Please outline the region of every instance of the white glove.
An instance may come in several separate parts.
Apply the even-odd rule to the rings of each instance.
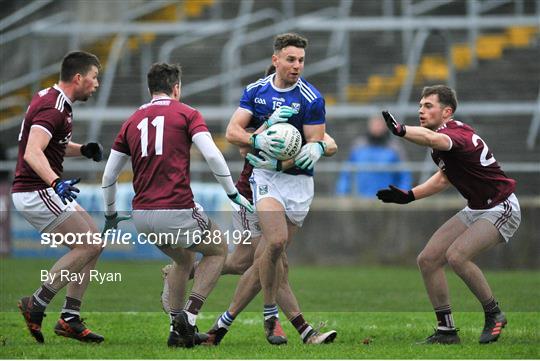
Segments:
[[[302,147],[300,152],[295,158],[295,165],[303,169],[313,169],[315,164],[325,152],[326,144],[322,141],[317,142],[311,142],[306,144]]]
[[[281,161],[262,151],[257,156],[251,153],[246,154],[246,158],[249,162],[252,165],[256,168],[258,168],[276,171],[281,171]]]
[[[243,196],[239,193],[237,192],[234,194],[228,195],[229,199],[233,202],[238,205],[246,208],[250,213],[254,213],[255,209],[253,205]]]
[[[265,122],[265,123],[267,127],[268,128],[277,123],[285,122],[293,115],[297,113],[298,112],[294,109],[288,106],[282,106],[278,108],[272,113],[272,114]]]
[[[253,148],[261,150],[271,155],[278,155],[282,152],[280,151],[285,148],[285,139],[277,135],[275,131],[269,130],[259,134],[253,134],[250,139]]]

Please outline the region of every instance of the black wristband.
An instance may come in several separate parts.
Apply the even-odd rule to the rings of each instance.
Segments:
[[[281,160],[277,160],[276,165],[276,171],[281,171],[283,170],[282,166],[282,162]]]
[[[59,178],[57,178],[51,182],[51,187],[54,189],[59,181],[61,181],[61,178],[57,177]]]
[[[237,197],[238,193],[237,191],[236,193],[232,194],[227,194],[228,198],[231,200],[233,200]]]

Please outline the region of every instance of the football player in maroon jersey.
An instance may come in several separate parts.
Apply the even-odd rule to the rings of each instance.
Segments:
[[[133,183],[135,194],[133,201],[133,220],[139,233],[158,235],[164,242],[157,243],[158,248],[175,262],[168,278],[171,327],[168,342],[171,347],[192,347],[198,343],[195,324],[197,316],[207,297],[217,282],[227,254],[227,246],[217,226],[209,218],[199,204],[195,203],[190,185],[190,150],[193,142],[200,150],[214,175],[232,202],[244,207],[251,213],[255,207],[237,191],[224,158],[212,139],[207,126],[200,112],[180,101],[180,66],[161,63],[152,66],[148,73],[148,85],[152,100],[142,106],[124,123],[114,142],[103,176],[103,187],[106,206],[106,229],[114,228],[120,219],[115,209],[115,187],[118,176],[125,163],[131,159],[134,176]],[[204,255],[195,272],[193,288],[185,305],[181,304],[193,259],[192,252],[199,252]]]
[[[481,304],[485,314],[485,325],[478,342],[488,343],[497,341],[507,321],[497,302],[485,277],[473,260],[480,253],[502,242],[508,242],[520,224],[521,217],[519,203],[514,193],[516,182],[504,173],[486,144],[475,132],[473,128],[453,118],[457,105],[455,90],[443,85],[424,87],[419,106],[419,116],[420,126],[411,126],[400,123],[387,111],[382,112],[388,127],[393,134],[416,144],[432,148],[432,158],[439,169],[431,178],[410,190],[402,190],[392,185],[376,194],[384,202],[404,204],[433,195],[453,185],[467,201],[467,206],[451,218],[434,233],[418,257],[417,261],[422,274],[427,292],[437,317],[438,326],[434,334],[427,338],[424,342],[450,344],[460,342],[452,317],[447,280],[444,271],[444,266],[448,263],[469,288]]]
[[[90,331],[80,319],[80,310],[82,299],[90,278],[89,271],[94,268],[102,248],[99,240],[88,235],[99,235],[99,231],[90,216],[75,200],[79,191],[75,186],[81,179],[62,179],[64,157],[84,156],[99,162],[102,158],[102,146],[98,143],[78,144],[71,141],[72,131],[72,104],[76,101],[85,101],[97,90],[100,65],[98,58],[94,54],[78,51],[67,54],[62,61],[59,83],[54,86],[40,91],[33,98],[23,121],[19,138],[19,152],[12,192],[12,199],[17,210],[38,230],[44,234],[51,234],[62,236],[69,234],[78,236],[82,243],[66,244],[71,250],[59,259],[48,273],[47,279],[33,295],[22,298],[19,302],[19,307],[32,336],[40,343],[44,342],[41,325],[45,309],[57,292],[68,284],[66,298],[60,319],[54,328],[56,334],[77,339],[82,341],[99,342],[103,341],[103,337]],[[81,281],[71,282],[72,275],[79,275]]]

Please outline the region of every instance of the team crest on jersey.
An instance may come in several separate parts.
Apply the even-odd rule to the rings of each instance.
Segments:
[[[298,103],[293,103],[292,102],[291,107],[298,112],[300,111],[300,104]]]
[[[255,103],[257,104],[266,105],[266,103],[265,99],[256,97],[254,100]]]
[[[268,193],[268,186],[266,185],[260,185],[258,186],[259,192],[260,195],[264,195]]]

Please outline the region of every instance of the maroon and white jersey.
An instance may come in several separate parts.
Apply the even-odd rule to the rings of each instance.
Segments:
[[[133,183],[135,194],[133,201],[133,209],[145,210],[166,209],[185,209],[194,207],[193,195],[190,185],[190,150],[193,136],[200,132],[208,132],[208,128],[201,114],[195,109],[174,99],[165,97],[153,99],[150,103],[142,105],[123,125],[113,144],[112,149],[130,156],[134,175]]]
[[[18,157],[12,189],[12,193],[35,191],[50,187],[50,185],[44,182],[32,169],[24,159],[24,157],[31,127],[38,127],[48,134],[51,138],[49,143],[45,149],[44,153],[53,171],[61,178],[63,170],[63,161],[67,145],[71,139],[72,133],[72,104],[69,98],[56,85],[50,88],[44,89],[34,95],[25,115],[19,136],[19,146]]]
[[[253,199],[252,192],[249,180],[252,174],[253,170],[253,166],[248,162],[250,161],[245,160],[244,166],[240,175],[235,185],[239,193],[252,203],[253,203]]]
[[[437,132],[449,136],[452,142],[451,149],[447,151],[432,150],[432,158],[437,165],[445,174],[449,180],[468,201],[468,206],[472,209],[486,209],[491,208],[503,201],[515,191],[516,180],[507,177],[500,167],[486,144],[475,132],[473,128],[459,121],[451,120],[437,130]]]

